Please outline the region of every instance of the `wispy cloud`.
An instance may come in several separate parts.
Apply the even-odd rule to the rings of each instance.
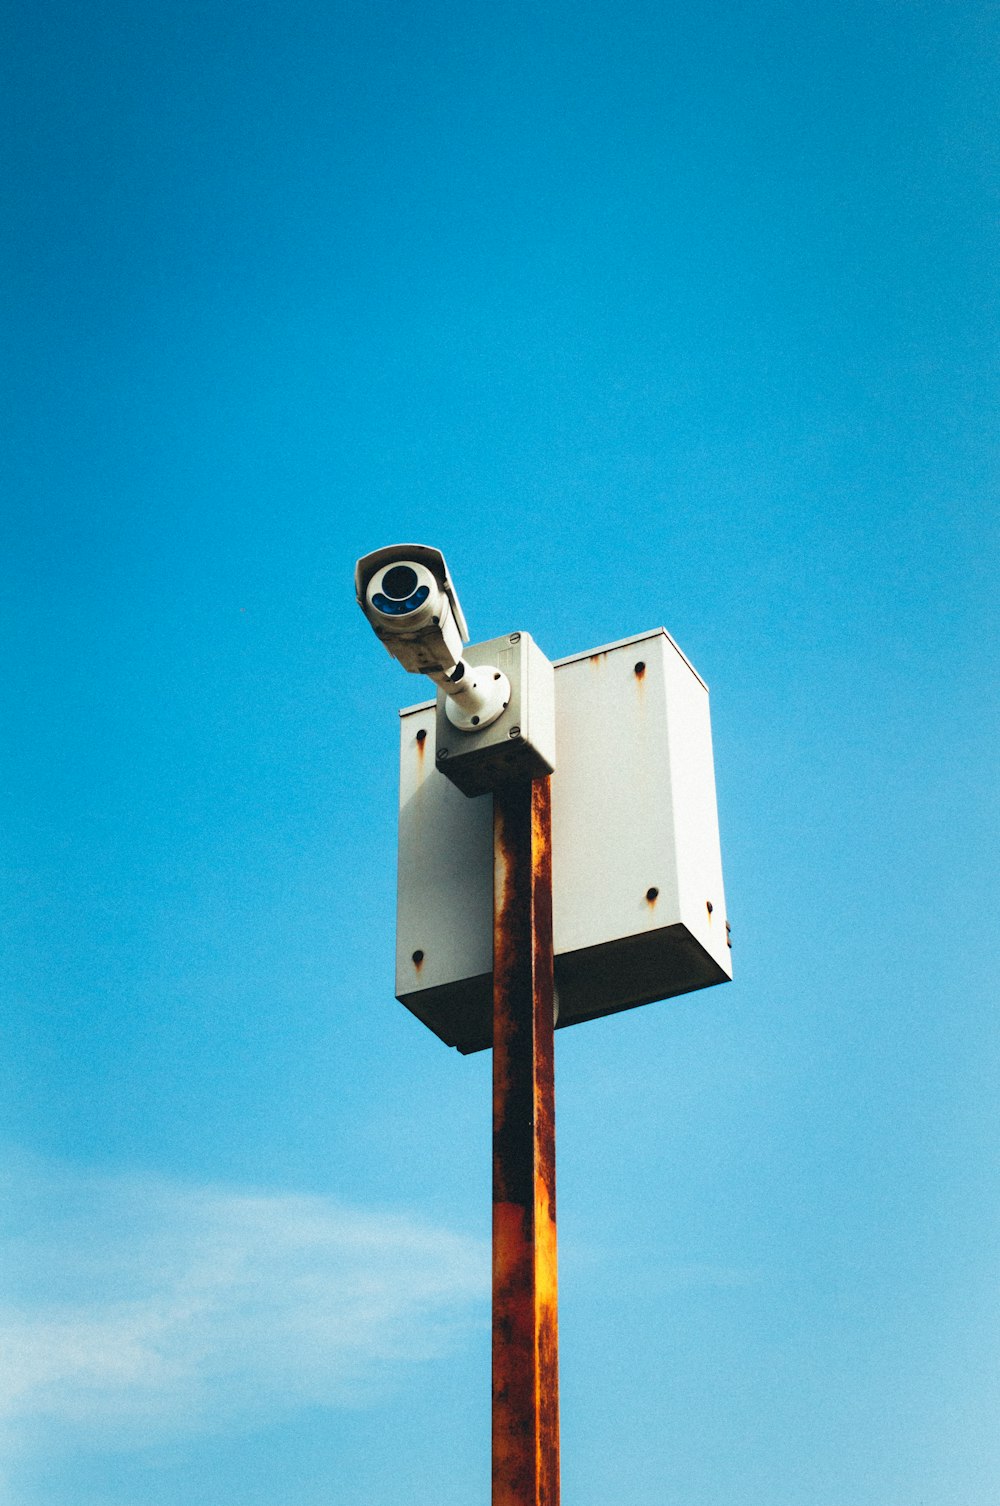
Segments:
[[[136,1177],[80,1174],[21,1164],[4,1179],[3,1302],[0,1311],[0,1423],[10,1441],[23,1428],[80,1431],[115,1444],[142,1443],[170,1432],[209,1429],[271,1416],[300,1405],[353,1406],[372,1398],[407,1364],[437,1356],[485,1317],[490,1265],[484,1244],[402,1214],[358,1210],[314,1196],[220,1187],[195,1187]]]

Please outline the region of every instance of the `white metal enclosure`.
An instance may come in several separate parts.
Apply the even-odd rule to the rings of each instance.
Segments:
[[[725,981],[732,976],[721,868],[707,687],[664,629],[657,629],[588,653],[568,657],[555,664],[556,765],[552,783],[553,914],[558,1021],[560,1027]],[[446,1042],[465,1053],[489,1047],[491,1035],[492,935],[492,795],[467,798],[435,768],[435,701],[402,710],[396,980],[396,997]]]

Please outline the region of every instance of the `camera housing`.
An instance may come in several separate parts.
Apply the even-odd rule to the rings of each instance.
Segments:
[[[397,544],[374,551],[358,560],[355,572],[356,598],[367,619],[391,656],[410,672],[425,674],[442,686],[460,665],[463,645],[469,640],[468,628],[442,553],[430,546],[415,544]]]

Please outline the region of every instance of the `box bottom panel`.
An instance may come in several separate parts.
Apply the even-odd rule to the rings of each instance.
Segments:
[[[554,964],[560,1028],[728,981],[729,975],[681,923],[558,956]],[[400,1002],[445,1042],[467,1055],[492,1045],[492,972],[473,978],[398,995]]]

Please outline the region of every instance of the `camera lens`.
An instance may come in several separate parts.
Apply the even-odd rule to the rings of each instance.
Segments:
[[[381,584],[382,591],[389,597],[398,601],[405,599],[413,594],[418,584],[418,578],[416,573],[410,566],[398,565],[387,571],[383,577]]]

